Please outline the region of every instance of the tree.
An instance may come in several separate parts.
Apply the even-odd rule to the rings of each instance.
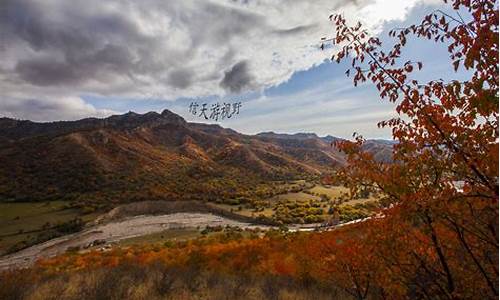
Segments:
[[[385,196],[387,206],[382,213],[385,217],[377,220],[377,230],[365,237],[380,245],[374,252],[389,271],[383,282],[406,284],[406,292],[423,297],[497,297],[498,293],[498,53],[498,1],[470,0],[452,0],[449,5],[456,12],[452,14],[439,10],[428,14],[420,24],[393,30],[388,34],[396,41],[388,48],[384,48],[379,38],[370,36],[360,23],[351,27],[341,15],[330,16],[336,27],[335,38],[323,42],[332,42],[340,48],[331,58],[335,61],[352,60],[352,68],[346,71],[347,76],[353,75],[354,86],[364,81],[372,82],[378,90],[381,98],[395,103],[399,117],[380,122],[378,126],[391,128],[396,144],[393,151],[394,163],[390,164],[373,161],[373,156],[360,150],[364,139],[356,134],[354,142],[341,141],[336,145],[348,155],[348,166],[338,174],[354,191],[375,185]],[[436,80],[423,83],[414,79],[414,73],[423,68],[423,62],[408,61],[402,62],[400,58],[408,38],[432,40],[439,46],[447,47],[454,70],[465,69],[471,74],[468,80],[447,82]],[[458,13],[467,11],[466,20]]]

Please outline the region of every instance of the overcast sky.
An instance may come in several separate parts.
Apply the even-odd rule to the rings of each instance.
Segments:
[[[362,21],[375,34],[385,38],[388,29],[416,22],[424,15],[441,6],[439,0],[202,0],[197,1],[141,0],[81,0],[1,0],[0,5],[0,115],[38,121],[71,120],[92,116],[100,117],[130,111],[143,112],[168,108],[190,121],[209,122],[188,112],[189,103],[242,102],[241,114],[218,123],[247,134],[268,131],[292,133],[303,132],[349,137],[355,131],[371,138],[390,138],[390,131],[377,129],[376,123],[392,116],[392,106],[379,100],[373,87],[365,84],[355,89],[344,73],[346,66],[327,62],[332,52],[319,50],[318,42],[321,37],[331,35],[333,31],[327,16],[339,11],[349,19]],[[420,78],[449,77],[449,61],[445,49],[437,49],[433,43],[410,44],[409,57],[424,60],[425,67]]]

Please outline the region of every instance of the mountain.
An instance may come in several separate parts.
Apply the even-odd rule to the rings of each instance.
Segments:
[[[161,114],[154,112],[139,114],[131,112],[102,119],[90,118],[79,120],[41,123],[0,118],[0,201],[40,201],[57,199],[118,202],[160,198],[176,200],[185,199],[216,199],[220,197],[246,196],[249,190],[268,180],[301,178],[307,176],[316,176],[346,162],[344,156],[331,145],[336,138],[330,136],[322,138],[310,133],[302,133],[291,135],[268,132],[255,135],[246,135],[215,125],[186,122],[183,118],[165,109]],[[387,142],[371,141],[370,151],[384,159],[390,156],[392,146]]]

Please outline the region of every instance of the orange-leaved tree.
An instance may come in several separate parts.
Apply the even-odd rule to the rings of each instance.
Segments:
[[[420,24],[392,30],[389,35],[394,42],[388,48],[384,46],[379,38],[371,36],[361,23],[351,26],[342,15],[329,16],[335,26],[336,34],[332,39],[323,39],[323,43],[333,42],[337,47],[331,59],[338,62],[348,59],[352,66],[345,74],[353,76],[354,85],[365,81],[374,83],[381,98],[395,103],[398,117],[378,123],[379,127],[390,127],[396,143],[393,152],[394,163],[389,164],[375,161],[371,155],[362,151],[363,138],[357,135],[354,142],[342,141],[336,145],[348,155],[348,166],[338,173],[353,190],[365,187],[376,187],[383,193],[386,206],[381,213],[385,217],[372,221],[370,233],[360,238],[358,242],[376,244],[372,254],[377,257],[377,270],[386,270],[370,276],[375,287],[378,282],[377,293],[381,296],[398,294],[402,297],[441,298],[496,298],[498,294],[498,61],[498,1],[474,0],[454,0],[449,3],[451,12],[436,10],[426,16]],[[424,82],[415,79],[415,73],[425,66],[421,61],[403,61],[401,57],[409,38],[416,40],[429,40],[447,49],[451,59],[450,70],[464,70],[468,80],[435,80]]]

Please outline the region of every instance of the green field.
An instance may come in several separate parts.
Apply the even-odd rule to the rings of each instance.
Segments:
[[[61,201],[52,201],[48,202],[30,202],[8,203],[0,203],[0,254],[4,253],[15,245],[25,241],[32,241],[42,234],[46,234],[50,231],[50,227],[66,222],[70,221],[76,218],[80,218],[84,221],[88,221],[94,218],[95,214],[82,215],[80,210],[68,207],[67,202]]]
[[[280,195],[277,195],[273,197],[267,199],[264,201],[274,202],[283,201],[281,200],[298,201],[321,200],[318,196],[313,195],[302,192],[299,192],[295,193],[288,193]]]
[[[271,207],[267,207],[262,210],[257,211],[253,208],[248,208],[244,206],[246,205],[234,205],[226,204],[210,203],[210,205],[229,211],[245,216],[250,217],[256,217],[261,214],[268,217],[272,216],[273,212],[274,212],[271,205]]]
[[[322,194],[326,195],[331,198],[341,197],[343,195],[348,195],[349,193],[349,189],[342,186],[330,186],[328,187],[320,185],[316,185],[316,186],[309,190],[311,192],[315,194]]]

